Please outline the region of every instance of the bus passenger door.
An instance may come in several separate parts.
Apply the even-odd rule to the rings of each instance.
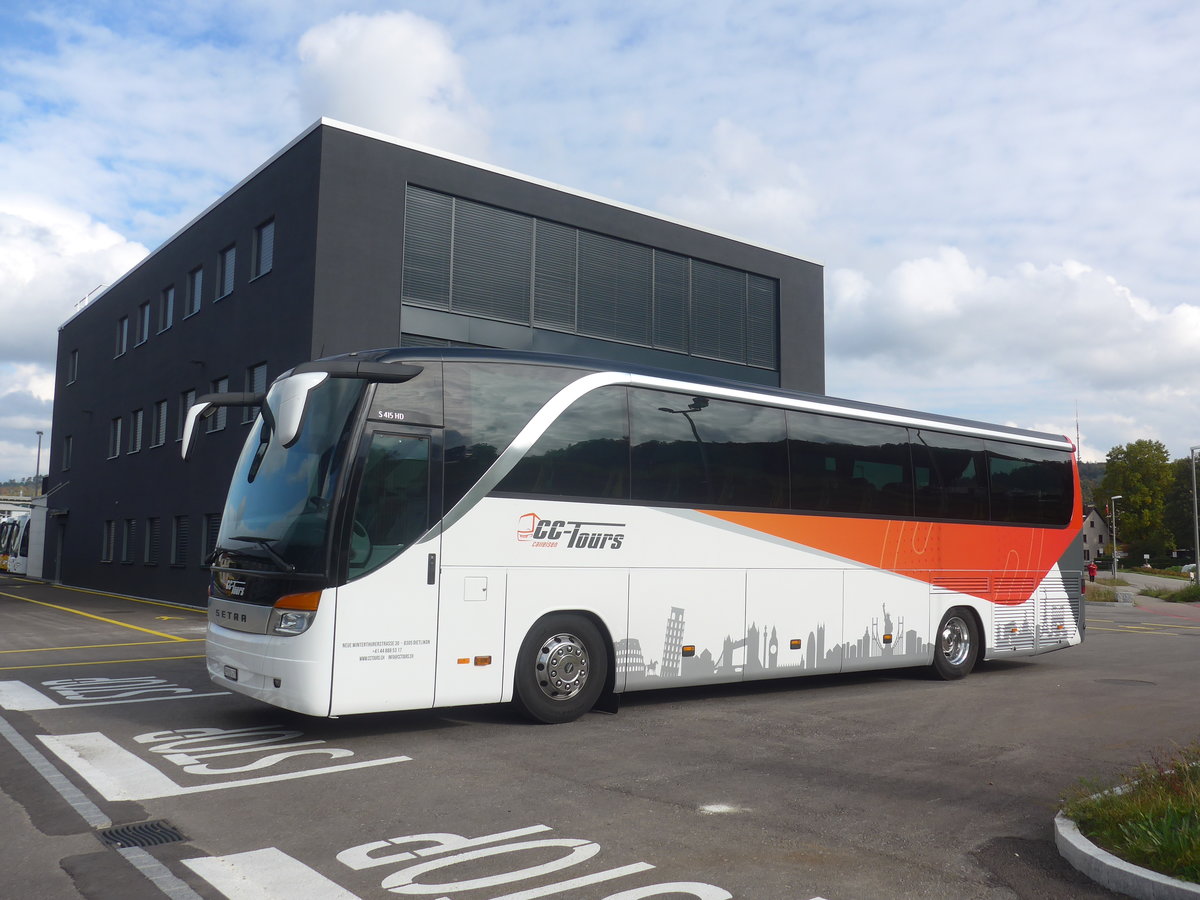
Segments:
[[[332,715],[400,709],[428,708],[433,705],[440,559],[440,529],[434,527],[440,515],[440,433],[431,429],[386,430],[381,425],[365,433],[356,464],[345,547],[347,582],[337,590],[332,703]]]

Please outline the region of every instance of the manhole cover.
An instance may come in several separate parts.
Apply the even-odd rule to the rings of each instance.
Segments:
[[[168,822],[161,820],[120,826],[116,826],[101,830],[98,834],[103,843],[117,848],[148,847],[186,840],[185,836]]]
[[[1152,681],[1129,679],[1098,679],[1096,683],[1120,685],[1130,685],[1139,686],[1143,685],[1154,686],[1158,683]]]

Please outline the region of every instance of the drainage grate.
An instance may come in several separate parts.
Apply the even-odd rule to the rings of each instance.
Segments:
[[[96,832],[104,844],[117,848],[148,847],[188,840],[179,830],[164,820],[112,827]]]

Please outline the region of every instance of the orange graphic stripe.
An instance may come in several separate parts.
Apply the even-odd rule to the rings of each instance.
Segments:
[[[1071,524],[1064,528],[930,522],[770,513],[753,513],[700,510],[707,515],[753,530],[879,569],[890,571],[1001,604],[1018,604],[1030,598],[1040,583],[1076,540],[1083,521],[1077,462],[1073,457],[1074,504]]]

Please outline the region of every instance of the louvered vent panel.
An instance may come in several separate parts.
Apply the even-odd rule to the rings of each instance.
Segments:
[[[452,198],[446,195],[410,186],[407,191],[405,214],[406,219],[403,255],[403,296],[407,300],[442,309],[449,309],[450,296]]]
[[[576,324],[576,265],[577,229],[537,219],[535,228],[534,277],[534,325],[573,331]]]
[[[990,589],[990,579],[987,575],[965,574],[939,576],[937,581],[931,588],[931,593],[964,593],[976,596],[986,595]]]
[[[745,362],[745,333],[746,273],[694,259],[692,266],[692,312],[691,347],[693,355],[705,356],[738,363]]]
[[[993,586],[995,593],[995,599],[1001,601],[1024,601],[1032,597],[1039,584],[1039,579],[1035,576],[1023,575],[996,576]]]
[[[747,309],[747,363],[753,366],[772,369],[777,367],[778,285],[777,280],[751,274],[748,278]]]
[[[687,335],[689,283],[689,265],[686,257],[655,250],[654,255],[654,305],[653,328],[654,346],[664,349],[686,352],[688,348]]]
[[[583,334],[649,346],[653,282],[651,251],[647,247],[587,232],[580,232],[578,255],[578,332]]]
[[[1035,643],[1035,604],[1031,602],[1017,606],[996,605],[994,613],[994,645],[997,650],[1033,650]]]
[[[526,324],[530,321],[533,218],[460,199],[455,202],[454,225],[453,272],[451,304],[452,311],[477,313],[492,318]]]

